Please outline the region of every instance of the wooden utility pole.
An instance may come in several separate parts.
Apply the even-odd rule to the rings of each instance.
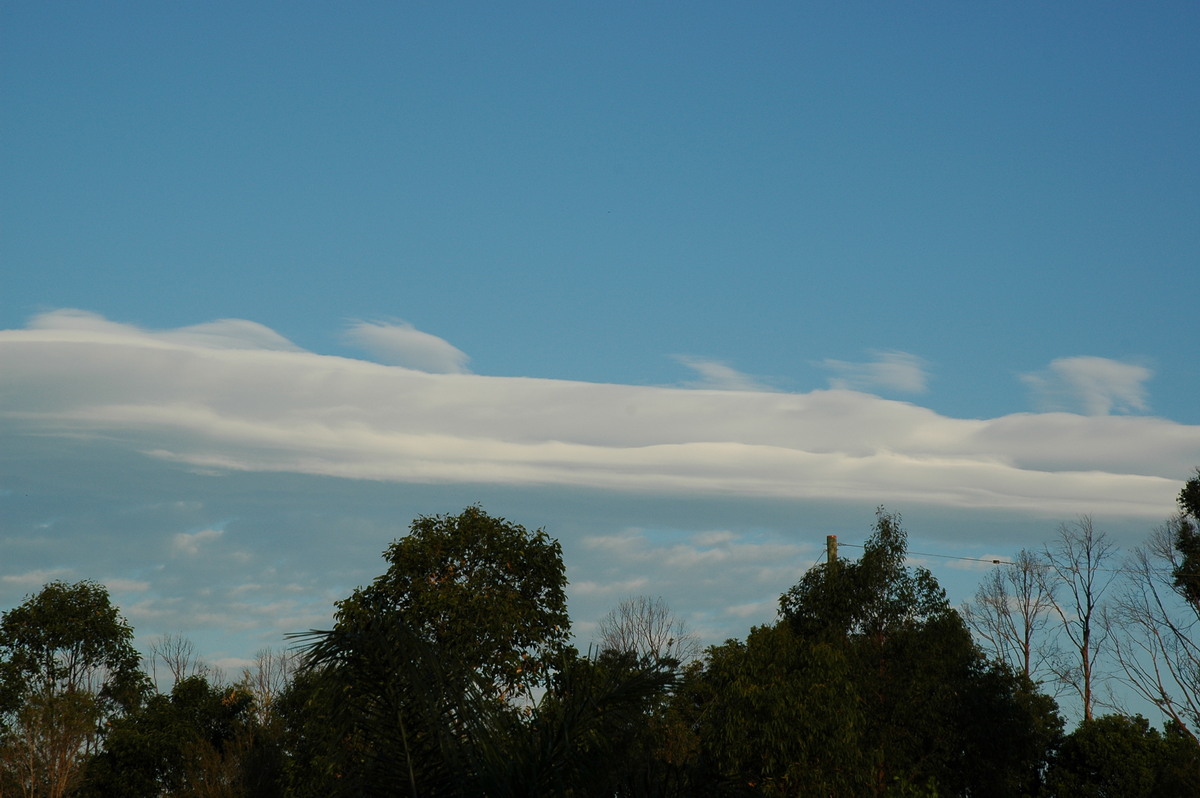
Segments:
[[[837,561],[837,535],[827,535],[827,563],[831,565]]]

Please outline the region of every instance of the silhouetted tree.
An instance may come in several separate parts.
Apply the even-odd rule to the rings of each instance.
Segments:
[[[1108,715],[1084,721],[1065,739],[1049,773],[1048,786],[1050,795],[1062,798],[1106,798],[1188,798],[1200,794],[1200,750],[1192,741],[1180,738],[1170,727],[1166,734],[1159,733],[1141,716]]]
[[[1115,654],[1127,683],[1174,722],[1178,731],[1200,746],[1200,592],[1200,555],[1196,527],[1200,498],[1200,474],[1185,485],[1178,498],[1181,514],[1154,531],[1147,542],[1134,550],[1124,570],[1129,574],[1108,618],[1113,629]]]
[[[1043,572],[1049,584],[1046,590],[1056,596],[1052,607],[1059,620],[1058,629],[1065,641],[1067,651],[1052,661],[1050,666],[1057,680],[1079,697],[1085,721],[1093,717],[1097,699],[1097,688],[1101,680],[1097,664],[1109,638],[1109,628],[1103,622],[1103,597],[1114,580],[1110,562],[1117,551],[1104,532],[1096,530],[1090,516],[1081,516],[1075,523],[1060,525],[1056,540],[1044,549],[1043,554],[1047,567]]]
[[[1054,605],[1053,582],[1045,578],[1046,564],[1039,554],[1022,549],[1011,562],[992,569],[976,591],[974,602],[963,606],[963,617],[986,651],[997,660],[1005,662],[1031,680],[1037,680],[1046,654],[1044,636]]]
[[[701,715],[701,767],[716,772],[727,790],[778,796],[822,795],[843,796],[938,793],[989,796],[1032,794],[1038,787],[1047,755],[1062,727],[1052,700],[1036,693],[1029,681],[1001,664],[988,662],[972,641],[966,626],[928,570],[906,567],[906,537],[898,517],[880,510],[873,533],[857,563],[842,559],[813,568],[781,598],[781,622],[753,630],[745,643],[732,641],[711,650],[700,680],[708,689]]]
[[[701,650],[699,639],[688,630],[685,622],[673,614],[662,597],[643,596],[628,597],[600,620],[598,626],[600,649],[621,652],[631,652],[640,657],[648,656],[660,661],[670,660],[684,665],[698,656]]]

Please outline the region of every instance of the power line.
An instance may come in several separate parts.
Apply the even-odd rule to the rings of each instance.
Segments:
[[[924,552],[906,551],[907,555],[978,562],[996,565],[1016,565],[1012,562],[1000,559],[971,557]],[[1144,572],[1135,568],[1114,568],[1096,567],[1090,570],[1103,573],[1140,575]],[[839,541],[838,545],[862,549],[866,547],[862,544],[846,543]],[[1185,573],[1178,576],[1191,577],[1200,576],[1200,574]]]
[[[982,562],[995,565],[1013,565],[1013,562],[998,559],[990,558],[969,557],[953,555],[940,554],[923,552],[909,551],[907,554],[918,556],[935,557],[946,559],[962,560],[967,561]],[[862,544],[840,543],[838,545],[859,548],[865,548]]]

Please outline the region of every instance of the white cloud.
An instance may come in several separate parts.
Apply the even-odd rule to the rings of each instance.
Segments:
[[[121,578],[110,578],[103,580],[105,586],[110,592],[117,593],[134,593],[143,592],[149,589],[151,584],[148,580],[144,580]]]
[[[0,366],[6,378],[6,404],[0,420],[12,429],[42,435],[104,435],[157,458],[213,472],[268,471],[399,482],[572,486],[622,491],[789,498],[899,498],[948,506],[1065,508],[1069,514],[1111,508],[1157,515],[1172,504],[1175,481],[1200,459],[1200,429],[1158,419],[1019,416],[988,420],[946,418],[914,405],[845,390],[792,394],[739,391],[706,391],[423,372],[293,350],[201,347],[195,339],[125,327],[62,313],[39,318],[30,330],[0,332]],[[913,357],[892,352],[879,370],[894,386],[921,382]],[[1094,365],[1088,373],[1130,374]]]
[[[725,610],[727,614],[741,619],[756,618],[760,620],[764,618],[769,618],[771,613],[777,609],[777,601],[773,600],[771,601],[762,601],[730,606]]]
[[[1045,370],[1021,375],[1021,379],[1030,387],[1041,410],[1078,410],[1088,415],[1106,415],[1112,413],[1143,412],[1148,409],[1146,388],[1143,384],[1153,376],[1153,371],[1143,366],[1101,357],[1081,356],[1055,359]]]
[[[868,391],[881,389],[913,394],[926,392],[928,376],[927,364],[922,358],[909,353],[897,351],[870,351],[875,360],[860,363],[831,359],[822,360],[822,365],[837,375],[829,379],[831,388]]]
[[[686,383],[686,387],[716,390],[739,391],[768,391],[775,390],[750,376],[736,370],[723,362],[682,355],[675,355],[674,359],[691,369],[699,375],[700,379]]]
[[[173,538],[173,551],[177,554],[192,556],[199,554],[201,548],[204,544],[220,539],[225,532],[221,529],[205,529],[192,533],[176,533]]]
[[[389,323],[358,321],[351,324],[344,334],[345,339],[386,363],[431,373],[452,374],[467,373],[468,356],[448,342],[436,336],[423,332],[404,322]]]
[[[58,568],[54,569],[38,569],[22,573],[5,575],[0,578],[3,583],[14,587],[30,589],[35,589],[47,583],[58,580],[67,580],[70,575],[69,569]]]
[[[638,593],[646,590],[650,581],[644,577],[636,578],[602,583],[590,580],[582,580],[571,585],[571,591],[574,596],[581,597],[587,597],[599,595],[610,598],[614,597],[618,600],[626,595]]]
[[[31,320],[29,329],[87,334],[96,342],[132,337],[136,337],[146,342],[157,340],[164,343],[191,346],[202,349],[237,349],[298,352],[302,349],[264,325],[242,319],[225,319],[164,331],[145,331],[131,325],[112,322],[95,313],[72,309],[62,309],[38,315]]]

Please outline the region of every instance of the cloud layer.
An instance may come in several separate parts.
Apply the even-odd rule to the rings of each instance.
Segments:
[[[898,497],[940,505],[1072,511],[1079,506],[1134,515],[1158,516],[1173,497],[1176,482],[1200,457],[1200,429],[1153,418],[1022,414],[987,420],[950,419],[918,406],[841,388],[797,394],[742,390],[659,388],[421,371],[301,351],[262,326],[236,319],[164,332],[141,330],[70,310],[37,317],[27,330],[0,332],[0,365],[6,381],[2,421],[9,434],[100,435],[119,440],[153,458],[215,471],[270,471],[399,482],[574,486],[628,492],[662,492],[792,498]],[[893,353],[876,364],[877,379],[913,389],[924,384],[914,359]],[[1052,363],[1054,374],[1094,375],[1088,385],[1102,395],[1103,375],[1123,374],[1136,385],[1136,373],[1110,370],[1096,358]],[[425,341],[417,330],[370,325],[358,328],[391,340]]]

